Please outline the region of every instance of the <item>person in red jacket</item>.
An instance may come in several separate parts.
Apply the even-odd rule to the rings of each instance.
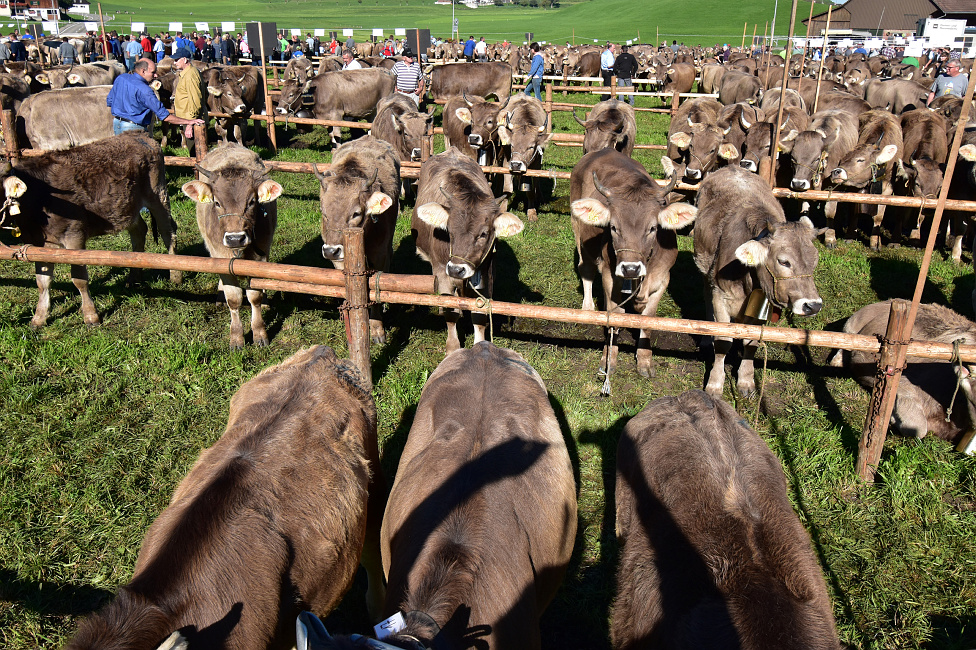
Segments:
[[[146,56],[150,55],[152,51],[152,43],[149,39],[148,34],[144,33],[143,32],[140,43],[142,47],[143,51]]]

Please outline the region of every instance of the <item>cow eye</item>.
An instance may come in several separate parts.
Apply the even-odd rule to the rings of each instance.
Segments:
[[[791,264],[789,260],[780,258],[778,261],[779,265],[785,268],[791,268]]]
[[[214,203],[215,207],[219,209],[220,208],[222,207],[220,201],[215,198],[214,199]]]
[[[650,235],[651,235],[655,233],[657,229],[657,225],[653,225],[649,228],[648,233]]]

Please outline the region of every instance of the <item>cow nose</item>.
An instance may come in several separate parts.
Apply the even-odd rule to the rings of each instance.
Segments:
[[[811,184],[809,180],[793,178],[791,182],[791,186],[793,190],[801,191],[810,189]]]
[[[754,160],[744,160],[740,162],[740,167],[744,168],[752,172],[757,172],[757,166]]]
[[[246,106],[244,104],[240,104],[235,107],[233,112],[236,113],[242,113],[246,110]]]
[[[810,300],[812,299],[801,299],[794,303],[793,312],[798,315],[807,316],[811,316],[817,314],[822,308],[823,304],[822,299]]]
[[[831,171],[831,178],[834,180],[847,180],[848,176],[846,171],[842,168],[836,168]]]
[[[344,258],[343,249],[343,245],[333,246],[326,244],[322,246],[322,254],[325,259],[333,261],[342,261]]]
[[[446,268],[448,275],[453,278],[460,279],[466,279],[474,275],[474,270],[469,264],[457,264],[452,262],[448,262]]]
[[[275,110],[276,113],[283,115],[287,114],[287,109],[286,109],[282,107],[276,107]]]
[[[524,162],[520,161],[512,161],[510,165],[510,171],[513,173],[522,173],[526,171],[526,166]]]
[[[685,172],[686,177],[696,180],[700,179],[702,175],[700,170],[698,169],[687,168]]]
[[[482,144],[482,135],[468,135],[468,141],[470,145],[480,147]]]
[[[229,232],[224,234],[223,241],[225,247],[233,249],[238,249],[246,247],[249,242],[249,238],[245,232]]]
[[[645,276],[645,265],[641,262],[620,262],[617,267],[616,271],[616,275],[623,278],[639,278]]]
[[[421,152],[420,148],[413,148],[411,151],[411,160],[414,161],[419,161],[421,158]]]

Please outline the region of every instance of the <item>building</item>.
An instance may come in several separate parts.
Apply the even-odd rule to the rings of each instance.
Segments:
[[[849,0],[842,5],[837,6],[832,10],[830,20],[830,33],[847,32],[866,32],[879,36],[885,33],[915,33],[919,20],[927,18],[939,18],[966,19],[968,25],[976,27],[976,0]],[[827,12],[812,16],[809,34],[821,36],[826,26]],[[804,25],[809,21],[803,20]]]
[[[61,12],[59,0],[0,0],[0,15],[5,16],[9,16],[18,15],[23,18],[31,18],[37,20],[58,20],[61,16]]]

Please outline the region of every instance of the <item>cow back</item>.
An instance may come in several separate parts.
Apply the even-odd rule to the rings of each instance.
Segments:
[[[33,149],[59,150],[93,142],[114,135],[112,113],[105,103],[112,86],[96,86],[92,87],[66,88],[38,93],[26,99],[22,104],[18,120],[23,119],[24,129]]]
[[[337,120],[346,117],[364,119],[375,115],[377,104],[383,98],[392,94],[395,89],[395,77],[385,70],[377,68],[355,70],[345,70],[323,73],[311,80],[314,96],[314,113],[316,118]]]
[[[617,449],[616,524],[621,556],[611,634],[614,648],[674,647],[819,650],[840,649],[827,591],[810,539],[791,507],[785,477],[776,457],[733,408],[701,391],[689,391],[679,396],[656,399],[626,425]]]
[[[471,97],[477,96],[483,98],[494,96],[499,101],[503,101],[511,95],[512,77],[512,66],[504,62],[480,62],[476,63],[462,63],[437,66],[430,73],[432,95],[435,100],[443,100],[453,96],[459,96],[464,93]]]

